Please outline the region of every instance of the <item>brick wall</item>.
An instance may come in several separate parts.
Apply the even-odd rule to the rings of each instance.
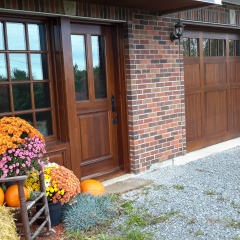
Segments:
[[[143,11],[133,13],[132,20],[127,22],[125,30],[127,83],[130,147],[131,167],[133,172],[137,173],[146,170],[153,164],[182,154],[185,149],[185,126],[184,109],[183,78],[180,72],[180,65],[182,62],[182,48],[180,43],[180,56],[179,51],[178,41],[172,43],[169,38],[171,32],[176,21],[176,19],[151,15]]]

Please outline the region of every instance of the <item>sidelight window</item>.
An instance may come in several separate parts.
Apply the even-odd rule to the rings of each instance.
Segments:
[[[43,135],[48,136],[53,135],[53,126],[52,122],[53,116],[53,109],[51,101],[51,81],[49,71],[49,53],[47,45],[46,30],[45,24],[41,23],[31,23],[12,21],[0,21],[0,118],[7,116],[15,116],[23,118],[39,130]]]

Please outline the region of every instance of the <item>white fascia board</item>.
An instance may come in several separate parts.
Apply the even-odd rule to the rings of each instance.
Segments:
[[[222,5],[222,0],[196,0],[200,2],[204,2],[209,3]],[[240,1],[238,0],[237,0],[235,1]]]

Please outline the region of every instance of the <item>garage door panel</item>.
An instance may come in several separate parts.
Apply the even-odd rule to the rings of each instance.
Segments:
[[[218,134],[227,131],[227,100],[226,95],[227,97],[227,90],[223,91],[209,92],[205,94],[205,120],[204,125],[205,133],[206,137]]]
[[[205,79],[205,83],[204,81],[205,86],[213,86],[225,84],[227,83],[227,80],[226,63],[206,63],[205,62],[204,67],[205,75],[204,73]]]
[[[229,79],[230,83],[240,83],[240,62],[230,62],[229,65]]]
[[[235,130],[239,131],[240,129],[240,110],[239,106],[240,102],[240,89],[233,89],[230,91],[229,98],[229,117],[228,126],[230,131],[235,131]]]
[[[198,139],[201,138],[201,131],[202,127],[201,116],[201,111],[198,110],[201,109],[201,94],[191,94],[193,95],[188,95],[185,100],[186,102],[186,107],[188,110],[186,113],[186,121],[187,127],[188,125],[191,130],[192,131],[186,131],[186,135],[187,141],[193,141]]]
[[[197,64],[191,64],[185,65],[184,71],[184,75],[185,85],[186,89],[192,88],[196,88],[200,87],[200,65],[199,63]]]

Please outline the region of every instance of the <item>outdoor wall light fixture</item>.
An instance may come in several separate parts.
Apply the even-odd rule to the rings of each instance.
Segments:
[[[170,39],[172,42],[177,39],[180,41],[180,39],[183,33],[184,27],[185,26],[180,19],[179,19],[177,23],[177,24],[174,25],[175,31],[170,34]]]

